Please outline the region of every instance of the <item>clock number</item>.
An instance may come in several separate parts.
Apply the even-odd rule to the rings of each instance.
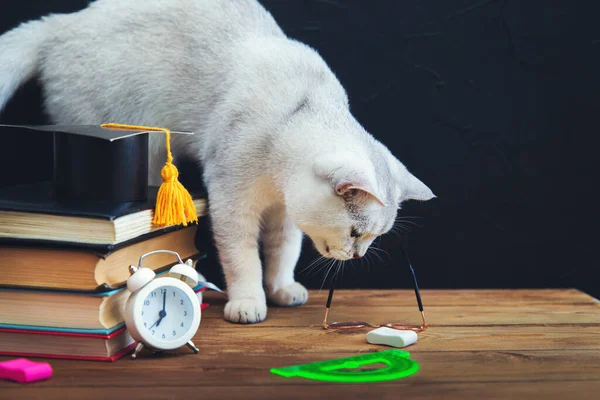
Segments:
[[[163,332],[162,337],[164,339],[166,337],[164,333]]]
[[[174,298],[176,294],[174,290],[173,292],[173,296]]]
[[[154,335],[155,331],[156,330],[152,330],[152,335]]]
[[[165,292],[168,291],[164,288],[159,289],[161,290],[161,294],[167,293]]]
[[[182,315],[187,316],[187,311],[184,311],[184,314]]]
[[[144,323],[144,327],[147,327],[147,323],[145,321]]]
[[[155,298],[156,296],[156,292],[152,292],[151,295],[151,297]]]
[[[183,305],[184,303],[182,298],[180,301],[180,305]]]
[[[149,300],[145,300],[144,302],[144,306],[145,304],[146,306],[150,304],[150,301]]]
[[[176,336],[176,332],[177,331],[173,330],[172,335],[175,336]]]
[[[183,322],[179,325],[182,327],[184,326]]]

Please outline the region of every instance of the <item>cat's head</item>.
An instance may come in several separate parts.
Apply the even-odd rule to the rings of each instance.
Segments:
[[[293,192],[287,194],[287,209],[290,216],[301,230],[310,237],[319,253],[325,257],[343,260],[362,257],[367,251],[374,239],[390,231],[394,224],[400,204],[408,199],[425,201],[435,197],[431,190],[422,182],[413,175],[380,143],[371,144],[372,150],[362,156],[351,152],[343,152],[335,154],[324,154],[316,158],[310,171],[298,179],[290,188]]]

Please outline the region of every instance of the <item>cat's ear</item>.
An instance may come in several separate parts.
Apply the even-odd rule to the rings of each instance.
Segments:
[[[368,188],[366,184],[356,183],[338,182],[335,186],[335,190],[337,194],[341,196],[346,200],[351,200],[363,198],[361,199],[365,200],[373,200],[385,208],[386,205],[375,192],[373,189]]]
[[[378,191],[369,166],[359,160],[351,154],[343,153],[337,153],[327,155],[317,159],[314,166],[315,173],[319,178],[327,180],[331,185],[337,194],[341,196],[346,200],[374,201],[380,205],[385,206],[384,202]]]
[[[394,175],[397,186],[398,194],[398,203],[408,200],[427,201],[437,197],[434,194],[431,189],[409,171],[399,160],[389,153],[388,156],[391,163],[392,175]]]
[[[400,201],[410,200],[427,201],[432,199],[436,197],[430,188],[417,178],[413,175],[410,172],[406,171],[400,183]]]

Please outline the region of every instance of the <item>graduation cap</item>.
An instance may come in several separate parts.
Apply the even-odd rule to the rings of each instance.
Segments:
[[[163,182],[158,191],[154,215],[153,224],[159,226],[186,224],[198,221],[191,195],[178,180],[178,171],[174,164],[170,146],[170,133],[183,134],[193,134],[189,132],[173,132],[164,128],[109,123],[101,125],[51,125],[27,126],[1,125],[16,128],[53,132],[54,150],[54,188],[57,201],[92,201],[125,202],[146,201],[148,196],[148,178],[149,134],[162,131],[166,136],[167,161],[161,171]]]

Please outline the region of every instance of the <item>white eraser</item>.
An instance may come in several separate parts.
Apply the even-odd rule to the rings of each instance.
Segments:
[[[407,330],[398,330],[386,327],[381,327],[367,333],[366,336],[368,343],[381,345],[385,345],[399,348],[408,346],[415,343],[418,337],[415,331]]]

